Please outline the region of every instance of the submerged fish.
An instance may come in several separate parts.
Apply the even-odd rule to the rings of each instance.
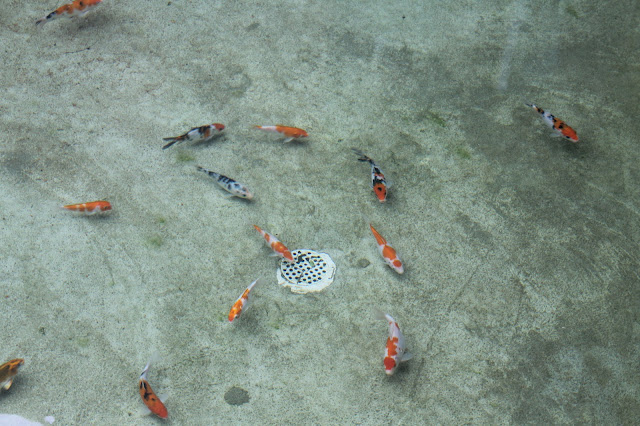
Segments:
[[[97,201],[67,205],[61,207],[67,210],[74,211],[82,213],[86,215],[91,215],[108,211],[112,210],[112,205],[108,201],[101,200]]]
[[[253,288],[259,281],[259,279],[257,279],[248,286],[240,297],[236,301],[232,307],[229,313],[228,318],[229,322],[232,322],[240,316],[240,314],[248,308],[249,298],[250,293]]]
[[[387,198],[388,185],[386,181],[383,173],[379,166],[369,157],[359,150],[355,148],[351,149],[359,156],[358,160],[364,162],[368,162],[371,166],[371,177],[372,181],[371,186],[376,196],[381,203],[385,202]]]
[[[18,359],[13,359],[1,365],[0,366],[0,388],[7,390],[11,387],[14,378],[17,374],[19,369],[24,363],[24,359],[20,358],[16,358]]]
[[[295,261],[291,253],[287,247],[274,236],[264,231],[256,225],[254,225],[255,229],[263,236],[267,243],[271,247],[275,254],[283,258],[289,262],[294,263]]]
[[[213,123],[211,124],[193,128],[184,134],[179,136],[163,138],[163,141],[169,142],[163,146],[162,149],[166,149],[177,143],[181,143],[185,141],[206,141],[225,129],[225,125],[218,123]]]
[[[533,104],[525,103],[525,105],[530,107],[540,114],[543,120],[547,125],[553,129],[555,133],[551,135],[556,136],[563,137],[568,140],[574,143],[578,143],[579,139],[576,131],[563,121],[557,118],[549,112],[546,112],[542,109]]]
[[[391,247],[383,237],[378,233],[374,227],[370,223],[370,228],[377,242],[379,248],[379,252],[388,266],[395,270],[398,274],[402,274],[404,271],[403,263],[399,258],[397,254],[395,249]]]
[[[200,166],[196,166],[197,170],[201,171],[207,174],[215,179],[219,186],[234,196],[251,200],[253,197],[253,195],[246,186],[228,177],[212,171],[205,169]]]
[[[308,133],[304,130],[299,128],[281,125],[267,125],[263,126],[253,126],[256,128],[266,131],[274,132],[282,134],[285,138],[284,143],[290,142],[295,139],[301,138],[308,137]]]
[[[389,333],[385,350],[384,364],[386,375],[393,375],[401,362],[407,361],[413,357],[412,353],[406,352],[404,338],[400,330],[398,323],[388,314],[381,312],[377,312],[377,317],[387,321],[389,325]]]
[[[147,373],[151,364],[151,359],[145,367],[139,379],[139,392],[143,402],[150,412],[164,419],[168,417],[168,412],[164,404],[152,389],[147,380]]]
[[[43,25],[48,22],[57,18],[66,16],[67,17],[71,17],[83,15],[98,6],[103,0],[76,0],[71,3],[61,6],[44,17],[37,20],[35,25]]]

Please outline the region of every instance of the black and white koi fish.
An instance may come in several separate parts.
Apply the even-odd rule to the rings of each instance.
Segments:
[[[215,179],[219,186],[228,192],[233,196],[244,198],[250,200],[253,198],[253,195],[246,186],[228,177],[212,171],[205,169],[200,166],[196,166],[197,170],[201,171],[207,174]]]
[[[358,161],[367,162],[371,165],[371,177],[372,181],[371,186],[376,196],[381,203],[383,203],[386,201],[388,188],[389,186],[386,181],[383,173],[379,166],[369,157],[359,150],[359,149],[353,148],[351,149],[359,156]]]

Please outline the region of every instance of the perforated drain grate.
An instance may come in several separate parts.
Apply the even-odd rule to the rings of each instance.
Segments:
[[[328,254],[305,249],[291,251],[296,263],[290,263],[283,260],[277,273],[278,283],[283,286],[289,286],[292,292],[302,294],[310,292],[319,292],[328,286],[333,282],[336,269],[335,263],[331,259]]]

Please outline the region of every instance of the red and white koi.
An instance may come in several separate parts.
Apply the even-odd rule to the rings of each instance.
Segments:
[[[215,179],[218,185],[234,196],[251,200],[253,197],[253,195],[246,186],[228,177],[212,171],[205,169],[200,166],[196,166],[197,170],[201,171],[207,174]]]
[[[377,166],[375,162],[361,151],[357,149],[353,148],[352,149],[355,153],[360,156],[358,159],[359,161],[368,162],[371,166],[371,175],[372,181],[371,186],[375,194],[380,202],[383,203],[386,201],[387,196],[388,184],[387,184],[383,173],[379,166]]]
[[[399,274],[402,274],[404,271],[403,263],[398,256],[395,249],[390,246],[387,242],[386,239],[381,236],[370,223],[370,228],[377,242],[379,249],[379,251],[385,262],[389,266],[393,269]]]
[[[186,133],[180,136],[163,138],[163,141],[169,142],[161,148],[166,149],[177,143],[181,143],[185,141],[206,141],[225,129],[225,125],[218,123],[213,123],[211,124],[193,128]]]
[[[16,358],[18,359],[13,359],[1,365],[0,366],[0,388],[7,390],[9,390],[12,384],[14,378],[17,374],[19,369],[24,363],[24,359],[20,358]]]
[[[289,262],[294,263],[295,261],[291,253],[287,247],[274,236],[264,231],[256,225],[254,225],[255,229],[261,234],[274,252],[277,255],[283,258]]]
[[[377,317],[388,322],[389,326],[389,334],[386,344],[384,362],[385,371],[387,375],[393,375],[401,362],[407,361],[413,357],[412,353],[407,352],[406,349],[403,335],[400,330],[398,323],[388,314],[378,311],[377,312]]]
[[[282,134],[285,138],[284,143],[290,142],[292,140],[301,138],[308,137],[308,133],[304,130],[299,128],[281,125],[267,125],[263,126],[254,126],[254,127],[265,131],[274,132]]]
[[[62,206],[64,209],[77,212],[82,213],[86,215],[92,215],[97,213],[101,213],[112,210],[112,206],[110,202],[102,200],[97,201],[67,205]]]
[[[563,137],[568,140],[574,143],[578,143],[579,139],[576,131],[563,121],[557,118],[549,112],[546,112],[542,109],[533,104],[524,103],[525,105],[530,107],[540,114],[545,123],[554,130],[555,133],[551,136],[558,136]]]
[[[145,367],[139,379],[139,392],[143,402],[150,412],[164,419],[168,417],[168,411],[164,404],[152,389],[147,380],[147,373],[151,364],[151,359]]]
[[[232,322],[240,316],[240,314],[248,308],[249,298],[250,293],[253,288],[259,281],[259,279],[257,279],[248,286],[240,297],[236,301],[230,310],[228,318],[229,322]]]
[[[36,25],[42,25],[52,20],[65,16],[69,17],[80,16],[96,8],[103,0],[76,0],[71,3],[62,6],[40,19],[36,20]]]

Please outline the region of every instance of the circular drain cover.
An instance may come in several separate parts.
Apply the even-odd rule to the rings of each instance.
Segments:
[[[319,292],[332,283],[334,278],[336,267],[334,263],[328,254],[305,249],[293,250],[292,254],[296,262],[292,263],[283,260],[277,273],[279,285],[290,287],[292,292],[302,294],[310,292]]]

